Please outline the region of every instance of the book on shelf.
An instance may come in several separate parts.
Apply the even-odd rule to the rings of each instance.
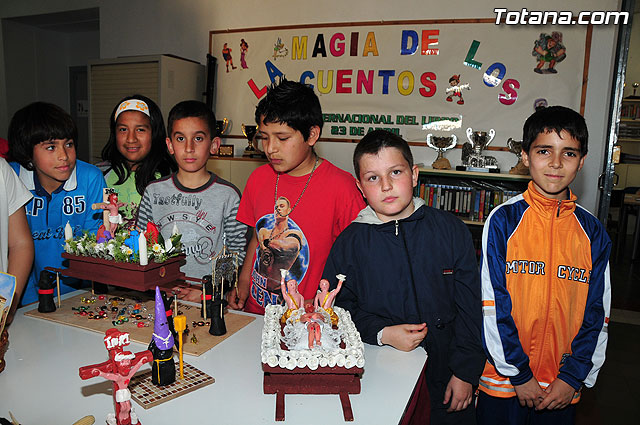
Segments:
[[[462,219],[483,222],[494,208],[522,192],[525,187],[522,183],[510,182],[491,183],[480,180],[461,180],[449,177],[431,176],[420,176],[418,185],[414,194],[423,198],[427,206],[448,211]]]
[[[632,119],[640,119],[640,103],[629,103],[627,104],[623,104],[621,110],[621,118]]]

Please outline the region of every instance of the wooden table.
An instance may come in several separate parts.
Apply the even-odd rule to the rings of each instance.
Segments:
[[[9,331],[9,348],[5,356],[6,368],[0,375],[0,417],[9,417],[9,409],[22,424],[41,424],[50,423],[69,425],[86,415],[94,415],[98,424],[104,423],[107,413],[114,411],[110,382],[99,378],[83,382],[78,375],[78,367],[107,360],[107,354],[103,341],[103,334],[25,316],[24,311],[37,307],[33,305],[19,309]],[[263,372],[261,362],[260,345],[263,320],[259,315],[256,320],[199,357],[185,355],[185,361],[215,378],[215,383],[145,411],[134,401],[133,406],[143,424],[214,423],[218,425],[233,424],[275,424],[275,395],[263,394]],[[361,384],[361,394],[350,395],[355,424],[395,424],[399,422],[426,358],[424,350],[420,349],[405,353],[386,346],[382,347],[365,344],[365,364]],[[286,423],[312,425],[345,424],[338,395],[287,395]],[[146,349],[144,344],[132,343],[129,351],[136,352]],[[145,364],[140,371],[147,371],[149,366]],[[78,295],[78,291],[66,295]]]

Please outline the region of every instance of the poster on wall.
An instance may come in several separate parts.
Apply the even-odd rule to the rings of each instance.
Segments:
[[[324,115],[323,141],[357,141],[368,132],[380,128],[395,132],[411,142],[425,142],[428,134],[439,135],[455,134],[460,142],[465,141],[467,127],[477,131],[495,130],[496,139],[492,145],[506,147],[508,138],[521,139],[522,125],[537,105],[564,105],[580,111],[581,104],[587,33],[587,28],[579,26],[517,26],[495,25],[493,20],[442,21],[432,20],[388,23],[331,24],[210,31],[210,53],[217,59],[216,114],[235,123],[230,134],[241,135],[240,124],[254,124],[253,113],[257,104],[272,83],[282,77],[311,85],[320,99]]]

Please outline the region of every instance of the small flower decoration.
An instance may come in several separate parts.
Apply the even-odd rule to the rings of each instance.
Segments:
[[[112,239],[106,240],[102,239],[98,242],[96,233],[84,232],[82,236],[74,238],[63,245],[67,253],[82,256],[87,256],[122,262],[135,263],[139,261],[137,241],[139,233],[135,230],[129,230],[125,228],[118,230]],[[153,223],[149,223],[146,232],[148,259],[157,263],[161,263],[172,257],[182,253],[181,234],[175,234],[164,240],[157,226]]]

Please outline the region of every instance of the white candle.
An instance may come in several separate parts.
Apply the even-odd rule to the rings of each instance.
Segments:
[[[140,233],[139,238],[139,251],[140,266],[144,266],[148,264],[148,258],[147,247],[146,243],[147,243],[144,233]]]
[[[67,221],[67,222],[64,229],[65,241],[74,239],[73,238],[73,231],[71,226],[70,225],[69,221]]]

